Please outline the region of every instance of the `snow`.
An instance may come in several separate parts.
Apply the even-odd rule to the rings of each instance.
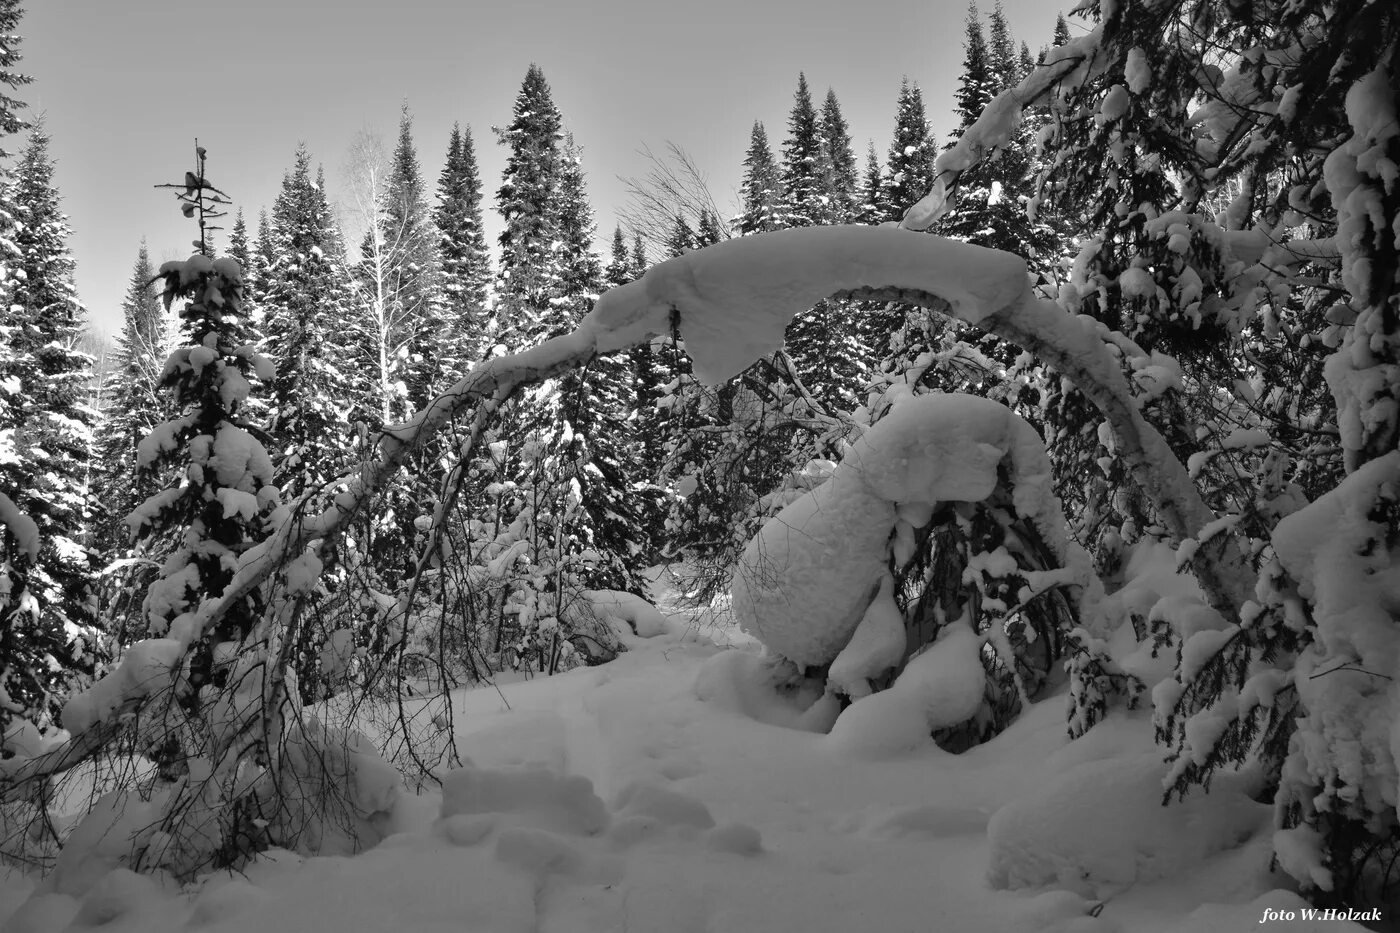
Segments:
[[[641,597],[628,592],[607,590],[586,590],[581,594],[592,606],[595,612],[606,619],[623,623],[639,638],[649,638],[664,634],[668,631],[665,619],[653,605]]]
[[[879,758],[931,745],[931,731],[968,721],[982,704],[986,680],[980,657],[983,642],[966,624],[954,623],[940,633],[938,639],[911,660],[890,689],[858,699],[839,716],[829,735],[829,745],[845,754]]]
[[[743,628],[781,656],[801,665],[821,665],[832,661],[846,645],[861,619],[884,570],[887,541],[895,520],[893,503],[871,491],[856,468],[839,469],[831,480],[797,498],[767,522],[746,546],[731,582],[732,608]]]
[[[878,593],[867,607],[848,644],[833,661],[828,672],[828,682],[833,689],[855,700],[871,693],[870,681],[888,672],[902,662],[908,644],[903,617],[894,599],[892,578],[887,572],[881,581]]]
[[[652,336],[670,334],[672,310],[679,311],[679,326],[698,379],[708,385],[724,381],[781,346],[785,327],[792,316],[837,293],[866,287],[916,289],[945,298],[959,317],[972,322],[1019,302],[1029,289],[1023,261],[1009,254],[890,227],[841,225],[780,231],[733,239],[657,264],[635,282],[605,292],[577,331],[597,339],[598,353],[614,352]]]
[[[1052,884],[1095,898],[1108,898],[1133,885],[1177,874],[1214,853],[1240,845],[1270,823],[1271,807],[1250,800],[1241,781],[1218,776],[1209,794],[1198,792],[1171,806],[1162,806],[1162,777],[1165,771],[1160,754],[1152,753],[1110,761],[1090,761],[1059,775],[993,814],[987,828],[990,851],[988,880],[996,888],[1016,888]]]
[[[951,393],[900,398],[887,415],[860,436],[827,482],[797,498],[763,526],[744,548],[731,583],[732,609],[743,628],[777,654],[803,666],[828,664],[847,647],[879,585],[899,511],[951,501],[980,502],[991,495],[999,480],[999,466],[1006,464],[1013,504],[1020,516],[1028,518],[1066,563],[1071,579],[1087,587],[1092,579],[1087,556],[1070,542],[1064,518],[1050,488],[1051,466],[1040,437],[1029,424],[997,401]],[[869,644],[854,649],[863,656],[855,667],[865,664]],[[856,682],[863,676],[843,665]]]
[[[80,827],[49,879],[0,873],[0,925],[9,933],[49,933],[92,926],[143,933],[344,930],[612,933],[616,931],[824,933],[868,928],[966,933],[1045,933],[1074,930],[1161,933],[1237,930],[1258,922],[1265,909],[1297,910],[1303,905],[1268,868],[1269,815],[1228,775],[1210,792],[1163,809],[1148,722],[1114,715],[1071,744],[1064,735],[1062,695],[1034,705],[1000,737],[963,755],[950,755],[927,742],[890,756],[842,754],[827,736],[799,729],[796,720],[819,695],[805,694],[751,648],[722,648],[744,638],[726,622],[698,629],[698,616],[675,615],[664,633],[638,642],[614,662],[557,676],[452,694],[457,741],[472,762],[442,774],[444,789],[395,797],[396,775],[364,764],[356,806],[381,808],[382,842],[360,854],[305,857],[275,848],[237,872],[208,872],[184,890],[161,878],[133,875],[120,862],[154,827],[163,802],[106,798]],[[938,663],[970,663],[977,642],[965,628],[950,630],[946,644],[964,643]],[[994,888],[985,880],[995,865],[1031,885],[1026,891]],[[1355,930],[1344,922],[1298,923],[1291,930]],[[1114,894],[1095,919],[1087,889]],[[776,724],[747,715],[744,706],[793,717]],[[1100,839],[1119,860],[1094,857]],[[311,755],[344,743],[316,741]]]
[[[37,524],[20,510],[6,493],[0,492],[0,525],[4,526],[14,538],[16,546],[20,552],[27,554],[31,561],[37,560],[40,552],[40,538]]]

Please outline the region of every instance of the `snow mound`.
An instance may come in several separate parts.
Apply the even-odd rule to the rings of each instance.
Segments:
[[[639,596],[624,591],[604,590],[585,590],[582,595],[591,605],[595,613],[610,622],[616,621],[640,638],[651,638],[668,633],[666,619],[651,603]]]
[[[453,816],[497,813],[517,815],[530,825],[555,832],[576,835],[595,835],[607,827],[609,816],[603,802],[594,792],[592,782],[580,776],[561,776],[540,768],[507,771],[466,767],[450,771],[443,782],[440,816],[445,819]]]
[[[1212,854],[1238,845],[1266,825],[1272,808],[1249,799],[1238,782],[1219,776],[1209,794],[1197,793],[1169,806],[1162,806],[1164,764],[1156,752],[1126,758],[1086,762],[1059,775],[1027,795],[1009,803],[993,814],[988,827],[990,850],[988,881],[995,889],[1058,885],[1087,896],[1106,897],[1135,883],[1161,879],[1177,873]]]
[[[832,663],[828,673],[828,684],[834,690],[852,698],[860,698],[871,693],[870,681],[895,668],[903,659],[908,644],[903,617],[893,597],[893,578],[886,572],[875,598],[867,608],[850,641]]]
[[[649,781],[635,781],[625,786],[618,796],[616,809],[619,813],[631,816],[649,817],[667,825],[679,827],[689,827],[702,830],[711,828],[716,824],[707,806],[697,799]]]
[[[832,661],[850,640],[883,574],[887,541],[895,520],[895,507],[871,491],[855,469],[839,469],[831,480],[793,501],[770,519],[746,545],[731,583],[732,608],[742,628],[773,651],[801,666],[824,665]]]
[[[857,700],[839,716],[827,740],[831,746],[842,753],[879,758],[930,745],[932,731],[967,721],[981,705],[985,688],[985,673],[980,660],[982,641],[967,625],[956,624],[945,629],[931,646],[912,659],[890,689]]]
[[[772,659],[739,650],[719,652],[707,660],[697,673],[693,689],[697,698],[715,707],[765,724],[824,733],[829,730],[837,712],[835,696],[823,692],[820,685],[794,681],[790,672]]]

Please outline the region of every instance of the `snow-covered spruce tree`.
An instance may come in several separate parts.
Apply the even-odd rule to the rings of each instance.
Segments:
[[[750,144],[744,160],[744,170],[740,188],[742,212],[732,223],[740,236],[779,229],[782,224],[782,196],[781,179],[763,124],[755,120],[751,133]]]
[[[935,232],[971,243],[1009,251],[1026,258],[1034,275],[1046,273],[1045,264],[1055,253],[1052,231],[1046,224],[1027,215],[1036,182],[1032,176],[1034,137],[1039,128],[1035,121],[1025,120],[1015,139],[960,176],[957,205],[940,220]],[[993,98],[1021,80],[1020,65],[1004,14],[999,3],[991,17],[991,41],[986,41],[975,5],[969,10],[964,48],[964,61],[956,109],[959,121],[947,146],[952,147]]]
[[[168,542],[169,552],[145,602],[149,638],[129,646],[120,667],[66,703],[61,718],[74,738],[56,765],[42,755],[9,775],[20,787],[123,743],[123,754],[143,753],[157,765],[153,785],[148,775],[140,788],[123,782],[88,815],[108,829],[126,811],[129,849],[108,864],[167,870],[183,880],[208,867],[238,865],[257,849],[276,844],[311,851],[336,844],[354,845],[357,831],[368,829],[367,810],[390,797],[397,783],[379,772],[360,740],[301,717],[289,696],[296,689],[287,659],[304,599],[323,565],[315,549],[304,551],[267,586],[238,589],[240,567],[266,553],[270,525],[299,526],[303,520],[281,505],[270,456],[242,418],[254,377],[270,382],[276,370],[241,334],[241,271],[233,258],[211,258],[208,232],[228,201],[205,177],[205,151],[197,147],[196,165],[174,188],[185,213],[198,219],[200,234],[190,260],[164,263],[158,273],[165,301],[185,300],[180,315],[186,344],[172,353],[163,373],[177,416],[155,428],[138,448],[138,465],[167,476],[167,486],[136,509],[127,521],[139,535]],[[101,856],[81,847],[61,856],[71,866]],[[208,618],[209,606],[224,600],[217,618]]]
[[[440,382],[442,371],[452,371],[452,365],[440,358],[442,350],[437,341],[444,325],[437,249],[439,238],[430,210],[412,132],[412,118],[405,105],[401,115],[398,138],[392,157],[382,199],[379,235],[388,246],[388,302],[405,335],[403,344],[406,355],[403,373],[409,411],[420,410],[426,403],[431,389]]]
[[[272,263],[260,302],[264,332],[263,349],[277,370],[268,387],[267,441],[273,460],[273,483],[288,502],[312,491],[328,493],[343,487],[342,478],[354,467],[356,433],[348,415],[373,394],[373,384],[346,364],[356,353],[345,324],[351,315],[349,282],[342,239],[333,221],[321,171],[313,177],[309,153],[299,146],[291,169],[285,176],[271,213]],[[297,683],[305,700],[319,699],[324,691],[320,656],[334,629],[355,629],[355,618],[345,606],[334,610],[326,599],[345,586],[346,555],[327,552],[326,559],[337,558],[335,567],[325,573],[312,610],[304,615],[295,652]],[[362,644],[370,635],[359,632]]]
[[[144,240],[137,256],[122,306],[123,324],[115,342],[113,372],[108,381],[103,416],[97,432],[94,492],[103,512],[94,532],[94,544],[106,561],[128,561],[126,565],[105,572],[103,599],[111,632],[120,644],[130,641],[126,634],[143,631],[138,608],[151,565],[137,554],[124,518],[154,491],[136,469],[137,444],[167,416],[168,399],[159,384],[169,347],[164,310],[154,286],[156,278]]]
[[[557,186],[561,171],[562,120],[542,70],[531,64],[515,102],[512,121],[503,129],[496,129],[498,141],[509,149],[501,186],[497,194],[497,208],[505,223],[499,241],[501,251],[497,290],[497,310],[501,331],[497,339],[509,346],[527,346],[536,343],[553,329],[552,308],[559,291],[560,270],[555,245],[558,239]]]
[[[792,110],[788,122],[788,135],[782,147],[781,174],[783,197],[783,213],[780,227],[800,227],[824,222],[828,216],[831,168],[828,155],[823,145],[823,129],[813,104],[805,73],[800,73]]]
[[[869,140],[867,148],[865,165],[860,181],[858,212],[853,219],[857,222],[869,224],[876,224],[883,221],[879,205],[884,185],[883,173],[873,140]]]
[[[537,386],[502,412],[494,455],[477,463],[477,475],[491,481],[470,523],[469,559],[480,565],[518,544],[518,555],[493,576],[495,593],[481,593],[467,573],[460,591],[469,625],[492,625],[486,663],[552,672],[589,656],[606,656],[615,649],[610,638],[575,627],[572,606],[586,588],[633,588],[646,547],[630,496],[632,466],[627,460],[628,441],[610,425],[622,424],[631,407],[632,375],[626,364],[610,360]],[[499,340],[520,347],[572,329],[591,307],[601,285],[602,268],[593,252],[594,220],[586,198],[579,151],[565,132],[542,71],[531,65],[516,101],[514,121],[497,135],[511,149],[497,203],[505,220],[498,292]]]
[[[933,165],[937,150],[919,87],[906,78],[902,81],[896,104],[895,126],[875,211],[869,222],[890,222],[899,220],[907,208],[926,192],[933,179]],[[897,369],[890,362],[892,355],[904,349],[894,337],[904,326],[911,309],[899,304],[887,304],[877,307],[867,307],[857,315],[858,335],[875,372]],[[874,182],[873,177],[866,180],[869,185]]]
[[[470,126],[464,130],[454,123],[443,169],[438,180],[438,204],[433,214],[439,234],[439,251],[445,322],[449,329],[446,336],[440,334],[438,340],[452,348],[442,356],[457,368],[444,374],[449,381],[460,377],[466,368],[482,358],[486,349],[488,314],[487,305],[491,274],[489,252],[484,234],[481,202],[482,188]]]
[[[1398,210],[1386,173],[1400,154],[1394,67],[1400,24],[1392,5],[1361,0],[1340,11],[1324,4],[1263,3],[1242,7],[1202,0],[1159,9],[1105,4],[1087,9],[1098,20],[1087,34],[1053,50],[1023,85],[994,102],[956,148],[939,158],[940,181],[905,222],[918,227],[935,218],[958,174],[1008,139],[1015,111],[1044,98],[1052,105],[1062,157],[1047,175],[1044,197],[1088,205],[1100,237],[1087,242],[1058,303],[1100,317],[1102,333],[1148,397],[1162,398],[1163,385],[1185,385],[1188,398],[1217,403],[1172,413],[1202,448],[1187,459],[1205,491],[1176,489],[1199,502],[1191,519],[1155,489],[1144,517],[1162,522],[1201,583],[1204,599],[1193,607],[1161,608],[1157,633],[1179,649],[1176,673],[1153,688],[1160,738],[1174,749],[1173,789],[1184,794],[1222,768],[1247,763],[1264,776],[1263,793],[1273,792],[1279,830],[1273,839],[1277,863],[1320,903],[1394,903],[1393,867],[1400,840],[1390,787],[1397,766],[1387,746],[1368,737],[1389,734],[1397,714],[1389,677],[1395,654],[1393,604],[1375,585],[1396,575],[1397,381],[1397,249],[1389,232]],[[1262,367],[1256,348],[1269,343],[1324,350],[1292,356],[1309,365],[1284,379]],[[1080,708],[1104,701],[1101,690],[1075,670]],[[1319,367],[1336,412],[1308,397]],[[1232,488],[1220,488],[1213,467],[1234,460]],[[1202,68],[1215,49],[1248,50]],[[1308,505],[1299,478],[1323,493]],[[1124,442],[1115,430],[1099,437],[1105,446]],[[1104,643],[1084,650],[1110,660]],[[1234,393],[1197,391],[1224,384]]]
[[[48,150],[49,138],[41,123],[33,127],[13,177],[3,188],[8,220],[4,234],[5,274],[0,284],[0,329],[6,348],[0,359],[0,475],[15,512],[34,522],[37,538],[12,539],[8,554],[17,589],[0,630],[0,690],[9,700],[0,704],[0,736],[13,716],[23,717],[42,730],[48,730],[67,691],[94,673],[106,650],[95,619],[95,555],[85,542],[96,514],[88,484],[94,414],[86,399],[90,359],[78,349],[83,317],[73,278],[74,263],[67,244],[70,232],[53,179],[54,165]],[[13,124],[12,101],[0,107]]]
[[[265,351],[278,370],[270,385],[271,416],[267,431],[273,442],[274,482],[289,499],[338,479],[348,466],[345,450],[349,428],[346,416],[362,393],[346,363],[350,355],[344,323],[349,315],[342,241],[335,226],[320,173],[313,177],[308,151],[300,146],[271,211],[274,258],[266,293],[262,297]]]
[[[185,216],[198,218],[200,234],[190,260],[164,263],[157,275],[167,307],[180,297],[187,301],[179,311],[182,343],[165,362],[159,384],[170,394],[170,416],[142,438],[137,449],[137,469],[160,480],[161,487],[126,518],[130,531],[163,559],[158,579],[149,586],[144,604],[145,635],[174,638],[191,646],[176,700],[194,718],[205,701],[204,687],[223,688],[228,674],[222,643],[236,644],[249,635],[265,606],[256,592],[213,633],[186,632],[202,599],[222,592],[232,578],[237,556],[263,539],[266,517],[281,505],[272,459],[256,435],[264,433],[243,418],[253,378],[266,383],[276,378],[275,364],[257,353],[241,323],[242,272],[233,258],[212,259],[207,232],[230,201],[205,176],[205,150],[197,148],[196,166],[181,183],[163,186],[176,189]],[[86,721],[64,723],[71,732],[81,732],[100,712],[74,705],[64,713]],[[175,759],[158,760],[163,767],[176,768]]]
[[[859,202],[857,168],[850,133],[834,89],[829,88],[820,113],[820,132],[822,144],[826,156],[825,163],[830,172],[827,177],[828,223],[850,223],[859,212]]]

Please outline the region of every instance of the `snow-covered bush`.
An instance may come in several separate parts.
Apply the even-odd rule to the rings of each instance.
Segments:
[[[849,717],[869,721],[867,708],[892,702],[865,700],[875,687],[890,684],[929,710],[925,726],[950,747],[962,748],[1002,729],[1024,704],[1055,682],[1066,636],[1083,620],[1092,632],[1104,629],[1097,615],[1098,584],[1085,554],[1069,538],[1064,518],[1050,488],[1050,464],[1038,435],[1028,424],[994,401],[963,395],[902,396],[855,444],[827,481],[785,507],[748,543],[732,581],[733,609],[741,624],[776,654],[806,669],[826,670],[828,689],[854,703],[836,727]],[[954,630],[966,630],[979,670],[976,695],[953,717],[928,695],[947,686],[900,670],[922,666],[921,649],[946,643]]]

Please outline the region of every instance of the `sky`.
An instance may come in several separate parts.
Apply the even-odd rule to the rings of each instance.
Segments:
[[[182,218],[171,192],[154,189],[192,169],[194,138],[208,150],[208,178],[231,196],[253,228],[259,210],[270,206],[300,142],[325,169],[331,200],[352,206],[345,170],[356,134],[369,131],[393,146],[402,106],[409,106],[424,181],[434,191],[453,122],[469,127],[476,145],[485,195],[487,233],[493,240],[501,225],[493,205],[506,155],[490,128],[507,124],[521,83],[532,61],[543,69],[566,125],[582,148],[588,191],[598,223],[597,251],[604,255],[627,194],[626,180],[648,172],[644,149],[679,145],[699,164],[721,209],[734,208],[752,121],[763,120],[775,151],[782,145],[799,72],[805,72],[818,107],[829,86],[837,92],[862,166],[868,139],[885,161],[902,76],[919,84],[940,143],[953,125],[953,96],[961,66],[966,6],[961,0],[717,0],[679,4],[655,0],[504,0],[453,3],[440,0],[30,0],[21,23],[21,70],[35,79],[18,95],[43,116],[57,163],[55,179],[72,226],[79,292],[94,327],[114,334],[139,244],[145,237],[154,263],[187,256],[196,225]],[[1048,43],[1060,5],[1052,0],[1003,0],[1013,33],[1035,50]]]

